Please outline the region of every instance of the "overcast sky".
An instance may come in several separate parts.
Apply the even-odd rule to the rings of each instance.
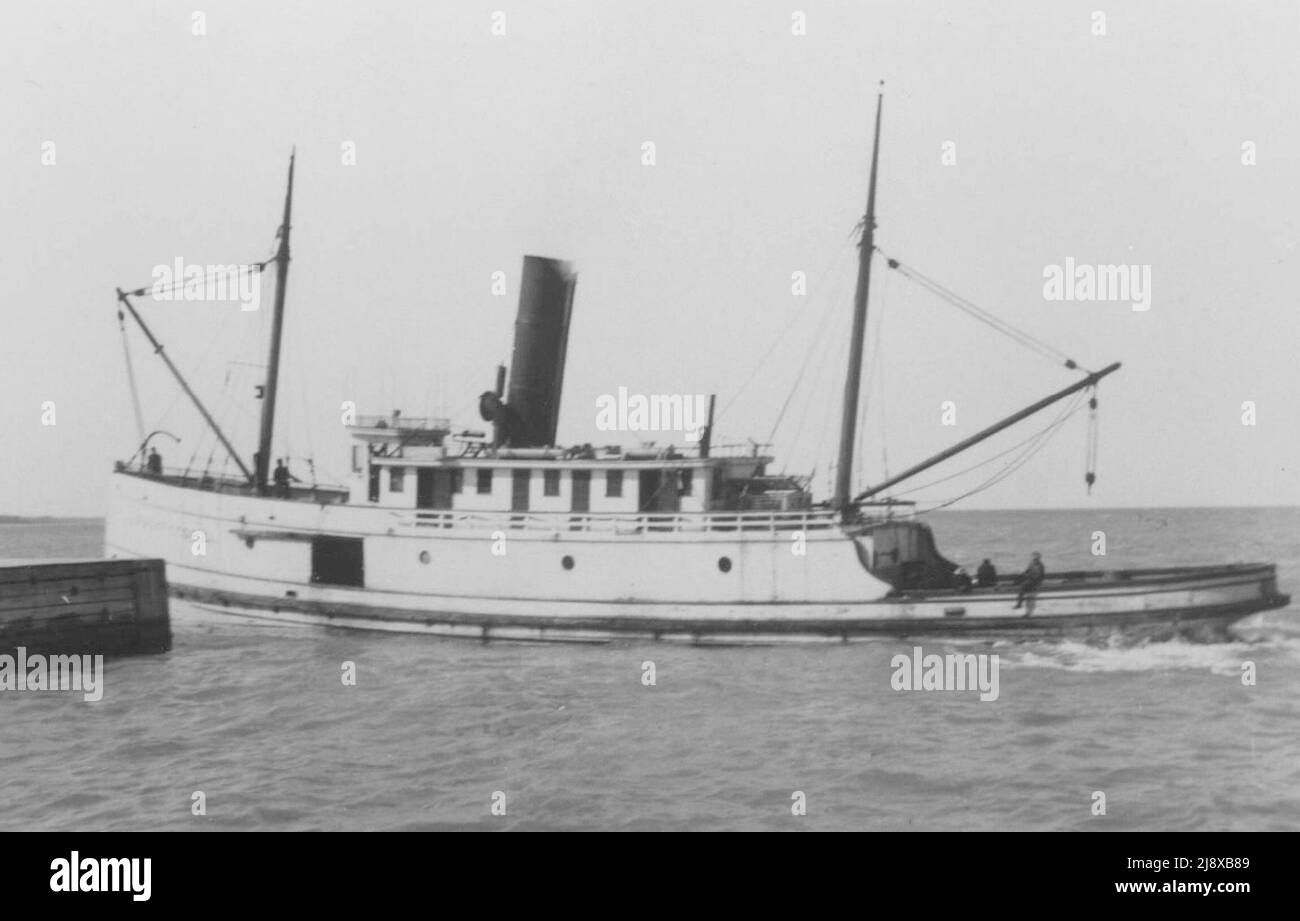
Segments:
[[[363,411],[447,414],[475,426],[474,401],[509,355],[522,255],[567,257],[580,271],[559,434],[564,442],[639,440],[596,431],[596,397],[614,392],[719,394],[721,440],[768,439],[783,403],[795,388],[774,439],[779,469],[810,473],[824,496],[835,444],[855,267],[852,233],[864,207],[876,81],[886,80],[876,243],[884,250],[1092,368],[1125,363],[1101,388],[1099,484],[1085,495],[1085,418],[1079,415],[1013,477],[966,501],[966,507],[1294,504],[1300,501],[1298,164],[1300,160],[1300,3],[1284,2],[715,3],[159,2],[6,3],[0,17],[0,192],[2,514],[103,514],[109,469],[138,444],[113,289],[148,285],[157,264],[255,262],[271,254],[291,146],[298,168],[277,453],[315,458],[323,480],[348,469],[339,404],[353,399]],[[870,313],[869,398],[858,481],[869,485],[1078,377],[1000,338],[878,263]],[[250,458],[272,287],[267,277],[259,312],[229,304],[141,302],[142,314]],[[147,429],[165,428],[183,441],[158,440],[170,465],[222,468],[223,457],[135,328],[129,338]],[[1151,266],[1151,306],[1044,299],[1043,270],[1065,262]],[[1005,451],[1053,419],[1050,411],[920,482]],[[926,500],[955,496],[999,469],[996,464],[921,493]],[[793,272],[808,274],[807,296],[792,294]],[[506,272],[507,296],[492,295],[493,272]],[[1257,425],[1243,425],[1243,402],[1254,401]],[[955,403],[956,425],[942,425],[943,402]]]

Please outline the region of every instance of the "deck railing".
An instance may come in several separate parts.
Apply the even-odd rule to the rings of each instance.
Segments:
[[[163,467],[161,474],[151,473],[137,464],[127,465],[123,462],[118,462],[115,468],[117,472],[131,475],[142,479],[153,480],[180,487],[220,493],[253,496],[258,492],[246,478],[226,475],[211,475],[180,468]],[[273,497],[332,504],[339,504],[346,501],[349,492],[346,487],[335,484],[324,484],[310,485],[298,482],[290,485],[287,496],[279,494],[273,484],[269,486],[269,495]]]
[[[789,511],[677,513],[651,512],[636,514],[493,512],[430,510],[414,512],[415,527],[444,529],[457,528],[477,530],[518,529],[556,533],[581,532],[627,535],[662,533],[788,532],[829,530],[839,528],[839,516],[831,509]]]

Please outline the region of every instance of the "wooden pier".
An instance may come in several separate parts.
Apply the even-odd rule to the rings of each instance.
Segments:
[[[9,653],[21,645],[33,653],[114,655],[163,652],[171,649],[171,634],[164,560],[157,559],[50,561],[0,561],[0,654]]]

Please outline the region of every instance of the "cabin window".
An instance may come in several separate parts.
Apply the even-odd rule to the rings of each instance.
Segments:
[[[355,444],[351,446],[351,468],[353,473],[359,473],[363,470],[361,450],[361,445]]]
[[[450,486],[452,494],[461,494],[463,491],[463,470],[457,468],[450,471]]]
[[[403,467],[391,467],[389,473],[389,490],[393,493],[402,493],[404,489],[404,477],[405,471]]]
[[[544,496],[560,496],[560,470],[544,470]]]
[[[687,469],[680,472],[679,479],[679,494],[683,496],[691,496],[693,493],[693,470]]]
[[[492,469],[488,468],[486,469],[479,469],[477,472],[477,483],[476,488],[477,494],[490,494],[492,491]]]
[[[605,475],[606,483],[606,497],[621,497],[623,494],[623,471],[619,470],[608,470]]]

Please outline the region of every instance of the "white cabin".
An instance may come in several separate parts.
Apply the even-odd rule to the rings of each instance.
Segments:
[[[396,413],[388,417],[360,417],[353,428],[350,504],[385,508],[440,511],[634,515],[659,512],[684,514],[744,510],[796,510],[809,508],[810,498],[804,483],[794,478],[765,476],[765,467],[773,458],[758,453],[756,448],[724,449],[702,456],[700,448],[648,443],[632,449],[618,447],[524,448],[494,447],[479,433],[452,434],[447,420],[408,418]]]

